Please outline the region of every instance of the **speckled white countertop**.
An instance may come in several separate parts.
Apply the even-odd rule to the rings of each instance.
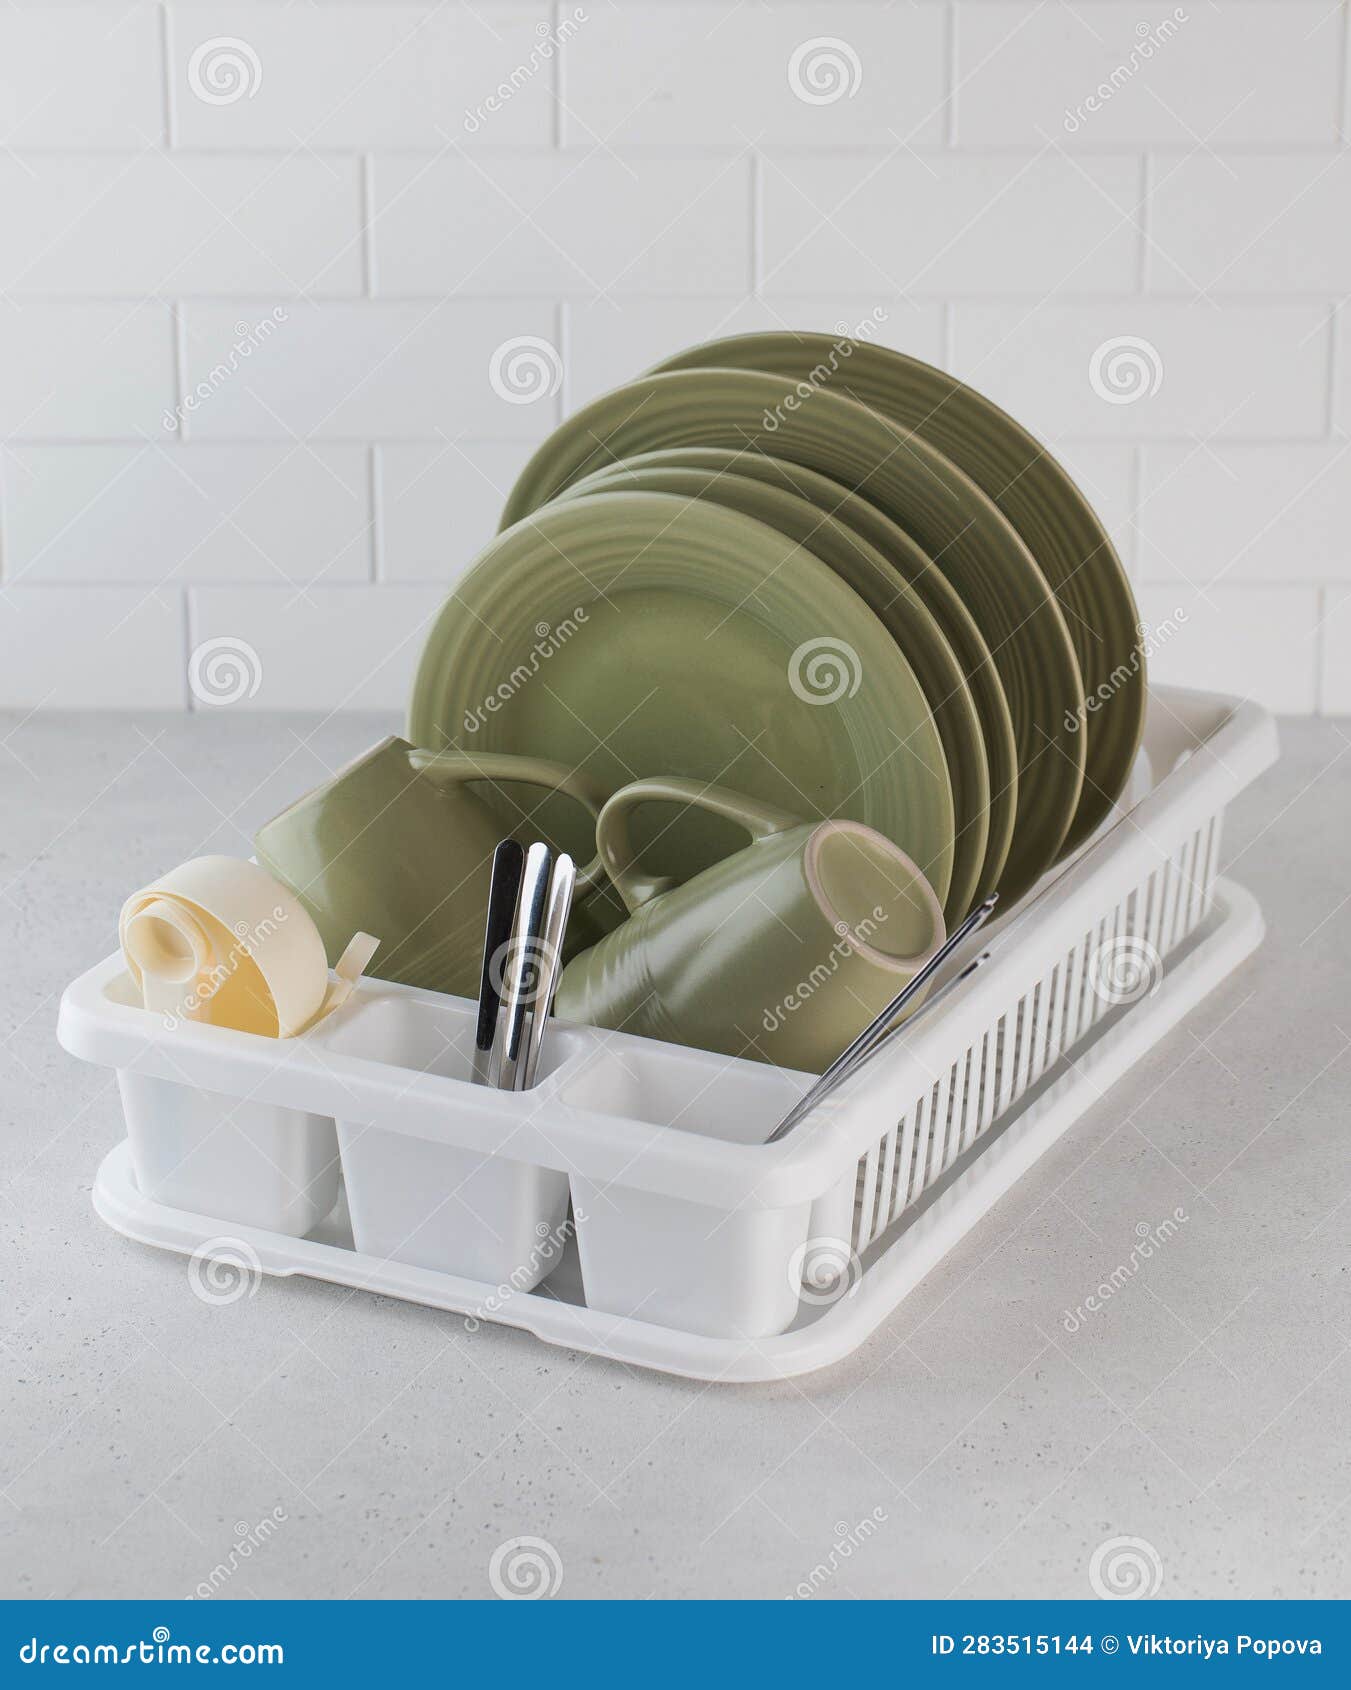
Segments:
[[[785,1596],[809,1580],[819,1596],[1085,1596],[1093,1551],[1119,1537],[1144,1540],[1161,1571],[1160,1596],[1349,1596],[1351,1457],[1346,1405],[1351,1393],[1351,880],[1351,726],[1326,721],[1285,723],[1283,761],[1230,812],[1225,870],[1259,896],[1270,926],[1266,945],[1071,1131],[852,1358],[826,1372],[774,1387],[699,1386],[544,1347],[525,1335],[305,1280],[272,1281],[223,1308],[190,1295],[181,1259],[126,1242],[96,1220],[89,1191],[100,1157],[122,1136],[116,1085],[59,1050],[53,1030],[64,983],[112,948],[121,897],[161,868],[206,849],[247,853],[251,827],[392,724],[372,718],[261,717],[224,713],[193,717],[43,716],[4,721],[0,776],[4,888],[0,1095],[0,1375],[6,1405],[0,1451],[0,1595],[181,1597],[204,1582],[228,1596],[488,1596],[491,1554],[508,1538],[535,1536],[553,1547],[567,1596]],[[1103,1308],[1070,1332],[1066,1317],[1130,1251],[1138,1227],[1182,1207],[1189,1220]]]

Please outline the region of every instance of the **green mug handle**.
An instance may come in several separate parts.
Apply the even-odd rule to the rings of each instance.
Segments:
[[[729,789],[677,777],[653,777],[632,782],[611,796],[600,811],[596,826],[598,855],[630,914],[655,897],[679,883],[671,878],[647,875],[638,865],[628,826],[630,812],[641,803],[654,801],[696,805],[742,826],[756,842],[802,824],[802,818]]]
[[[475,780],[519,782],[554,789],[582,804],[597,825],[610,792],[608,787],[589,775],[556,762],[510,753],[431,752],[414,746],[409,751],[410,767],[434,780],[466,784]],[[577,869],[577,892],[589,890],[603,877],[602,860],[598,852],[585,867]]]

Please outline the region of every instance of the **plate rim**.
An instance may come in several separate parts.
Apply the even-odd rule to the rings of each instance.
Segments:
[[[786,500],[800,507],[822,527],[835,527],[860,549],[866,563],[875,568],[879,583],[889,583],[895,573],[888,559],[835,512],[822,510],[804,495],[782,484],[743,473],[728,465],[709,468],[693,465],[642,463],[635,459],[625,459],[605,466],[565,489],[556,498],[570,503],[592,491],[619,491],[628,480],[646,482],[649,477],[659,478],[657,484],[637,487],[632,490],[664,492],[721,503],[706,487],[694,490],[660,486],[660,477],[709,477],[710,483],[725,481],[757,489],[771,505]],[[905,599],[927,622],[915,624],[947,654],[946,665],[957,684],[950,690],[964,698],[972,733],[960,736],[960,760],[973,759],[980,789],[976,804],[976,859],[968,871],[969,884],[958,883],[955,873],[959,855],[954,844],[954,877],[944,904],[945,919],[950,925],[961,919],[986,891],[987,865],[991,787],[984,734],[972,691],[940,623],[908,582],[903,582]],[[914,672],[915,666],[891,625],[850,580],[813,549],[810,534],[805,540],[786,532],[786,537],[812,554],[859,595],[897,644]],[[944,747],[955,808],[958,787],[943,727],[934,703],[916,673]],[[742,510],[755,520],[777,527],[771,515]],[[954,821],[956,841],[970,825],[958,814]],[[840,485],[840,492],[851,498],[859,497]],[[776,459],[788,470],[801,468]],[[947,719],[954,723],[959,712],[955,710]],[[648,455],[660,459],[660,452]]]
[[[1005,897],[1020,897],[1058,860],[1077,813],[1083,786],[1087,735],[1081,731],[1086,714],[1082,678],[1062,610],[1025,542],[987,494],[938,448],[918,434],[850,396],[820,388],[800,405],[784,406],[796,384],[772,373],[726,366],[698,366],[642,376],[595,398],[563,422],[535,451],[515,481],[502,516],[502,531],[548,502],[562,489],[601,465],[589,461],[604,451],[614,458],[636,454],[613,450],[608,443],[617,429],[641,415],[657,393],[685,393],[698,383],[729,382],[745,388],[748,401],[758,395],[768,403],[750,407],[759,416],[774,414],[774,407],[805,415],[808,403],[854,418],[858,429],[883,431],[897,443],[871,467],[854,490],[876,503],[870,484],[904,446],[906,457],[919,460],[939,484],[960,493],[966,509],[977,513],[989,532],[1000,535],[1005,554],[1017,558],[1026,589],[1037,599],[1044,626],[1055,629],[1065,697],[1053,701],[1056,709],[1079,718],[1079,729],[1057,743],[1030,718],[1021,724],[1014,711],[1015,732],[1019,734],[1019,776],[1043,760],[1049,747],[1056,758],[1056,769],[1068,762],[1074,775],[1057,794],[1053,821],[1033,847],[1031,827],[1016,828],[1003,890]],[[1048,789],[1020,784],[1018,802],[1021,810]],[[587,447],[576,467],[559,469],[560,456],[576,456],[576,441]],[[1000,651],[1026,619],[1005,638],[990,646],[1003,679]],[[610,411],[628,401],[629,409],[622,418],[605,420]],[[1042,651],[1034,664],[1023,664],[1028,672],[1044,670],[1046,653]],[[1039,733],[1043,744],[1035,754],[1023,756]],[[769,433],[774,442],[784,438],[781,420]],[[968,603],[984,635],[984,621]],[[970,525],[969,517],[955,536],[959,539]],[[910,531],[887,506],[884,512]],[[948,574],[938,556],[934,566]]]
[[[941,783],[941,889],[930,873],[927,858],[903,837],[893,838],[903,807],[898,799],[888,805],[883,795],[893,784],[875,778],[882,766],[866,772],[862,755],[856,756],[861,784],[869,783],[877,794],[872,804],[888,809],[888,817],[860,816],[919,862],[942,904],[950,884],[955,834],[955,806],[945,754],[922,687],[906,659],[880,620],[853,590],[807,548],[793,542],[767,524],[729,508],[669,494],[606,491],[547,504],[493,538],[447,596],[427,630],[410,692],[406,723],[407,737],[415,744],[431,745],[437,712],[428,702],[427,690],[436,684],[428,671],[448,668],[448,652],[435,647],[453,640],[464,618],[455,614],[460,595],[476,574],[486,581],[502,576],[502,547],[523,544],[527,536],[544,525],[587,523],[598,508],[618,511],[625,505],[636,513],[645,508],[665,517],[662,533],[682,522],[720,526],[725,533],[741,527],[747,550],[738,560],[751,574],[750,546],[757,544],[797,558],[800,575],[812,577],[811,600],[836,600],[831,610],[842,622],[851,623],[859,644],[870,650],[884,675],[889,668],[914,690],[930,723],[933,757],[916,759]],[[761,581],[773,584],[780,564],[760,569]],[[859,743],[846,722],[845,733],[855,749]],[[561,553],[551,536],[545,535],[546,545]]]
[[[1101,559],[1103,585],[1129,614],[1132,644],[1095,667],[1097,678],[1092,686],[1081,655],[1093,649],[1090,641],[1075,639],[1074,621],[1081,618],[1077,603],[1065,618],[1085,682],[1085,707],[1079,718],[1089,751],[1079,803],[1058,860],[1063,859],[1096,829],[1115,804],[1114,781],[1119,795],[1142,743],[1147,705],[1147,682],[1138,605],[1128,572],[1093,505],[1054,453],[992,398],[938,366],[879,342],[819,331],[778,329],[746,332],[701,342],[653,365],[646,375],[722,366],[721,359],[705,362],[700,355],[755,342],[781,342],[833,351],[849,341],[849,358],[862,355],[901,369],[923,383],[947,387],[943,397],[926,416],[925,422],[952,401],[971,410],[996,434],[1003,434],[1031,464],[997,494],[980,484],[1022,538],[1022,531],[1014,515],[1006,510],[1002,497],[1015,488],[1015,504],[1031,472],[1044,473],[1058,495],[1075,508],[1094,542],[1085,559]],[[1090,772],[1094,740],[1103,745],[1101,724],[1095,734],[1090,728],[1087,698],[1103,685],[1112,687],[1108,705],[1116,703],[1116,719],[1127,723],[1108,768]],[[1059,582],[1046,575],[1052,591],[1060,601],[1062,586],[1085,566],[1081,563]],[[954,457],[947,437],[932,442],[975,480],[965,463]],[[895,421],[923,435],[925,426],[895,417]],[[1128,671],[1124,682],[1116,679],[1123,667]],[[1042,558],[1033,552],[1039,567],[1046,573]]]

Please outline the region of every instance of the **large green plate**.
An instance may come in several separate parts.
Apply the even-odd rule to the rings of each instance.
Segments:
[[[778,531],[727,507],[661,494],[609,492],[559,502],[490,542],[443,606],[424,646],[412,693],[408,736],[423,747],[529,751],[590,772],[612,787],[643,776],[676,775],[732,787],[809,819],[841,817],[868,823],[908,851],[943,900],[951,884],[955,811],[942,745],[919,682],[881,622],[829,568]],[[746,843],[730,825],[697,809],[653,812],[639,811],[633,833],[646,865],[684,880]],[[579,831],[575,808],[547,799],[535,814],[544,835],[585,859],[595,848]]]
[[[898,605],[915,595],[937,623],[955,657],[978,713],[981,743],[976,754],[987,763],[990,790],[986,855],[979,883],[978,897],[999,886],[1013,835],[1017,787],[1017,753],[1011,716],[988,646],[958,595],[920,546],[867,499],[819,472],[750,449],[676,448],[623,460],[625,465],[720,470],[734,466],[737,474],[790,490],[846,524],[853,533],[887,559],[899,576],[891,588]],[[956,797],[963,783],[962,771],[954,765],[954,750],[945,735],[944,743]],[[959,828],[962,804],[958,797]]]
[[[1062,850],[1074,849],[1101,822],[1125,786],[1142,734],[1146,702],[1146,673],[1136,605],[1124,568],[1097,515],[1067,473],[1043,445],[989,399],[939,369],[885,347],[812,333],[773,332],[725,338],[685,351],[657,366],[660,371],[715,367],[757,370],[847,394],[917,433],[941,450],[994,501],[1028,546],[1061,605],[1093,710],[1085,719],[1087,743],[1086,775],[1076,814]]]
[[[990,648],[1014,723],[1018,757],[1017,809],[1014,835],[1000,890],[1008,900],[1021,895],[1056,860],[1076,811],[1083,780],[1082,681],[1062,613],[1029,551],[990,499],[934,446],[869,408],[832,392],[818,390],[803,402],[794,383],[765,373],[698,369],[644,378],[595,400],[559,427],[528,462],[508,499],[504,526],[522,517],[606,462],[660,448],[697,445],[759,450],[820,471],[861,492],[918,541],[965,602]]]
[[[892,635],[921,685],[938,730],[952,787],[956,814],[953,872],[943,912],[951,927],[995,884],[981,885],[988,838],[989,776],[977,710],[950,644],[918,595],[896,577],[886,558],[833,515],[783,485],[773,485],[736,471],[754,455],[718,452],[721,463],[711,467],[653,465],[654,454],[612,465],[574,484],[559,497],[565,500],[598,491],[625,489],[703,499],[738,510],[778,530],[829,567],[856,592]],[[791,475],[793,466],[778,466]]]

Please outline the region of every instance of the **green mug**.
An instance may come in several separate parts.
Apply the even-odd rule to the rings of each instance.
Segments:
[[[852,821],[809,822],[731,791],[676,778],[639,780],[615,792],[600,812],[596,830],[599,857],[630,913],[630,919],[568,963],[560,981],[556,1012],[572,1020],[806,1071],[820,1072],[902,988],[945,939],[941,907],[927,880],[909,857],[876,830]],[[651,877],[637,864],[628,826],[633,809],[652,800],[701,807],[744,827],[752,843],[682,884]]]
[[[592,777],[553,762],[503,753],[429,752],[390,736],[264,825],[254,838],[258,861],[291,889],[318,925],[331,964],[358,929],[380,940],[369,972],[381,978],[472,998],[478,991],[493,851],[507,832],[535,831],[522,811],[518,829],[502,819],[506,796],[495,812],[467,787],[474,782],[532,784],[567,794],[596,818],[610,791]],[[599,857],[578,871],[579,894],[604,878]]]

